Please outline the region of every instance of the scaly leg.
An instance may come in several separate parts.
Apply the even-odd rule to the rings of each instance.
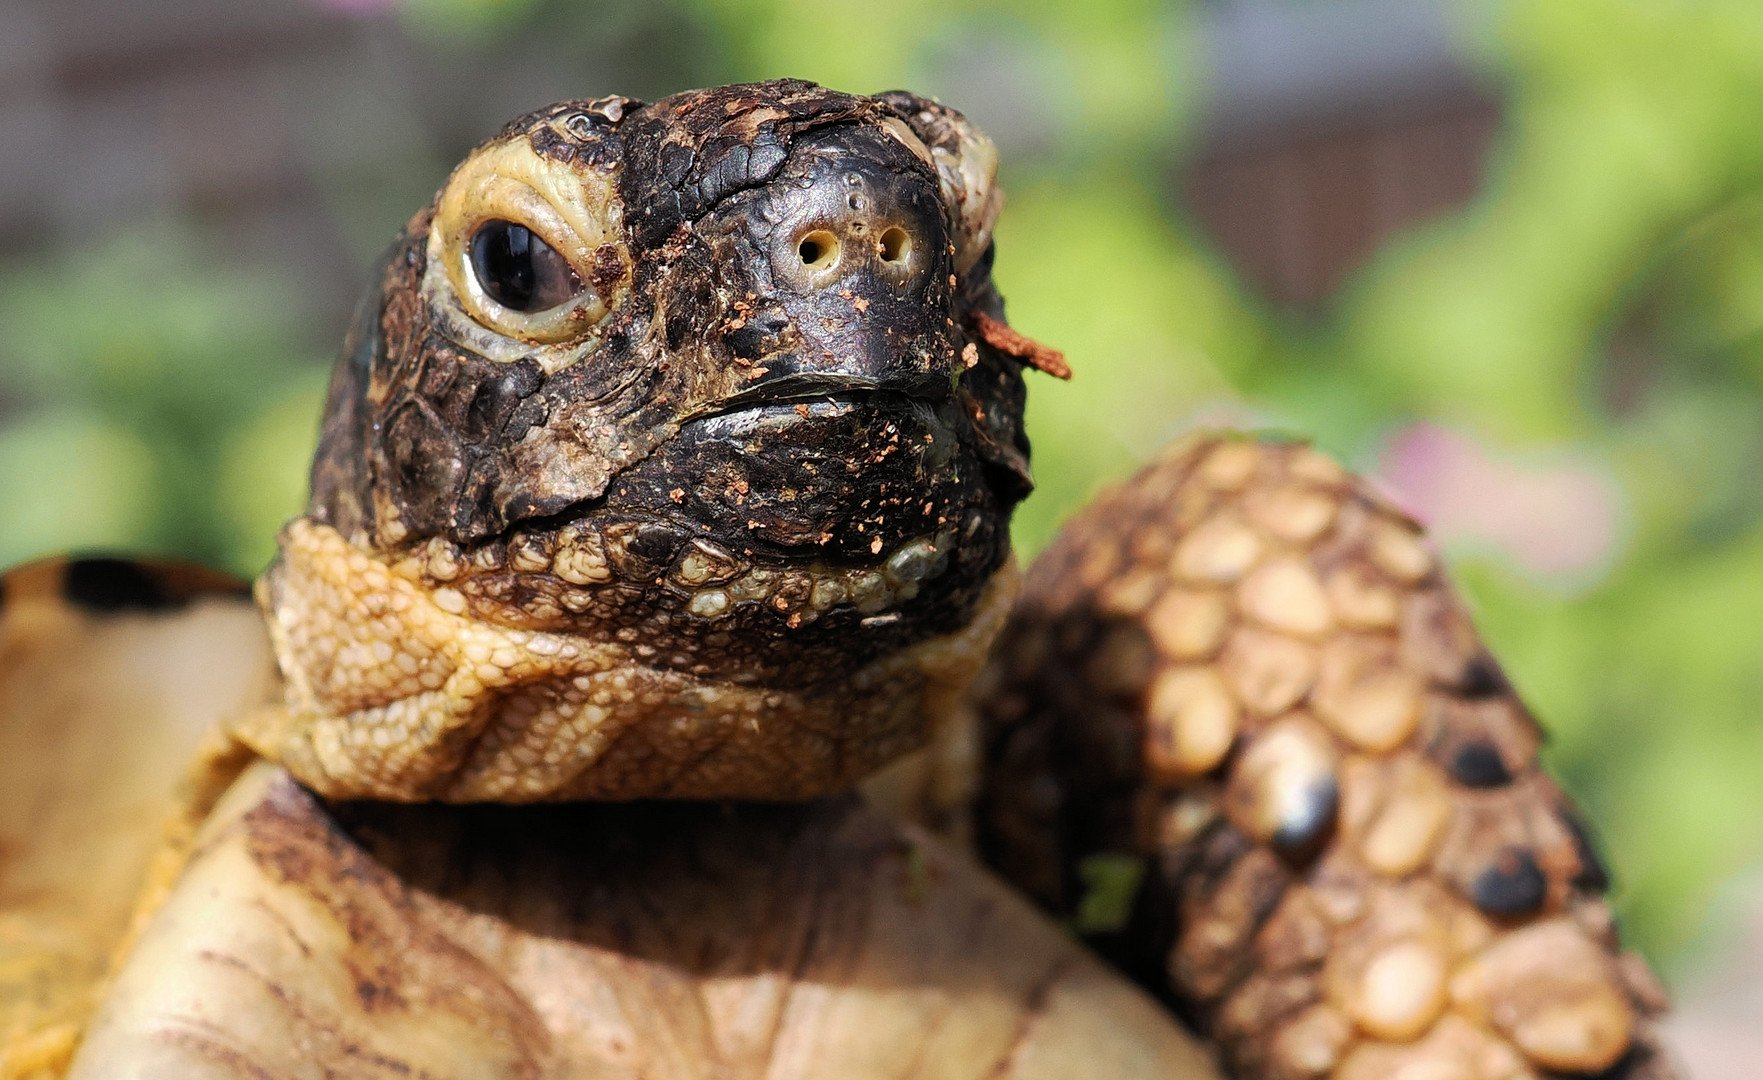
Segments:
[[[1638,955],[1620,953],[1601,870],[1567,798],[1536,762],[1542,734],[1486,651],[1418,527],[1362,483],[1305,445],[1203,437],[1178,444],[1127,484],[1095,502],[1035,565],[980,690],[982,769],[975,830],[989,862],[1170,1000],[1219,1043],[1227,1066],[1245,1080],[1506,1080],[1563,1074],[1641,1080],[1674,1076],[1655,1037],[1663,996]]]

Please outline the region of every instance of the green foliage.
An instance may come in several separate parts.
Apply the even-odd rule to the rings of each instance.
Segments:
[[[153,543],[158,516],[154,500],[161,487],[160,465],[151,446],[129,430],[90,410],[59,408],[35,412],[0,425],[0,506],[4,506],[6,528],[0,532],[0,565],[11,565],[48,551],[121,548]]]
[[[1127,926],[1145,871],[1145,859],[1121,854],[1103,853],[1087,857],[1078,865],[1078,874],[1085,889],[1071,919],[1071,930],[1080,935],[1093,935],[1119,932]]]
[[[1763,854],[1763,484],[1763,96],[1763,9],[1751,0],[1509,0],[1475,47],[1507,88],[1507,126],[1476,204],[1388,243],[1330,311],[1302,326],[1271,316],[1247,295],[1166,198],[1168,161],[1193,124],[1200,93],[1187,10],[1143,0],[1026,1],[682,0],[677,6],[718,38],[691,82],[796,75],[863,92],[905,85],[961,103],[962,60],[996,46],[1004,73],[1038,95],[1030,148],[1007,158],[998,273],[1016,326],[1067,351],[1077,377],[1067,386],[1031,374],[1031,423],[1040,487],[1017,520],[1019,546],[1031,554],[1098,485],[1120,478],[1181,427],[1206,417],[1314,432],[1323,446],[1367,467],[1392,429],[1431,418],[1515,452],[1570,447],[1603,463],[1626,497],[1627,536],[1610,572],[1592,583],[1542,585],[1485,556],[1458,552],[1459,577],[1496,652],[1556,737],[1548,755],[1603,827],[1634,936],[1655,954],[1680,958],[1707,918],[1713,887]],[[0,563],[67,546],[139,547],[198,555],[248,572],[263,563],[276,524],[297,509],[328,343],[301,346],[299,289],[269,272],[213,267],[187,234],[158,228],[43,266],[0,274],[0,463]],[[554,22],[580,28],[614,16],[625,34],[641,6],[549,0],[408,0],[406,22],[458,41],[505,39]],[[433,161],[411,167],[429,185]]]
[[[1018,513],[1015,535],[1026,556],[1044,546],[1060,524],[1104,482],[1125,475],[1178,432],[1197,404],[1231,393],[1212,358],[1257,350],[1263,330],[1245,315],[1212,265],[1179,235],[1141,185],[1103,176],[1046,181],[1016,192],[997,233],[1000,255],[996,272],[1013,324],[1029,335],[1066,349],[1076,375],[1067,385],[1030,373],[1029,432],[1034,445],[1037,491]]]
[[[1557,738],[1549,756],[1605,827],[1628,915],[1644,945],[1678,956],[1708,913],[1713,883],[1756,861],[1763,848],[1763,664],[1763,497],[1755,480],[1763,429],[1757,329],[1763,325],[1763,143],[1763,10],[1741,2],[1689,5],[1575,0],[1508,4],[1490,60],[1511,80],[1510,129],[1485,196],[1467,212],[1387,247],[1331,322],[1323,359],[1389,415],[1439,417],[1498,441],[1530,447],[1574,442],[1604,459],[1629,499],[1630,537],[1618,566],[1589,592],[1563,596],[1492,567],[1465,567],[1465,586],[1497,651]],[[1301,380],[1280,396],[1291,415],[1307,414]],[[1289,372],[1293,358],[1276,355],[1267,374]]]
[[[0,502],[7,527],[0,531],[0,565],[60,550],[141,550],[194,557],[249,574],[260,569],[267,552],[261,537],[239,544],[215,487],[235,425],[289,395],[300,392],[307,417],[274,454],[297,464],[316,441],[316,413],[309,389],[323,364],[297,346],[301,313],[298,291],[273,272],[217,268],[188,230],[158,224],[120,235],[95,248],[14,269],[0,278],[0,365],[6,390],[21,403],[0,421]],[[278,504],[251,524],[269,535],[299,507],[299,484],[282,487]]]
[[[412,28],[443,38],[458,40],[480,39],[503,32],[509,24],[529,15],[538,5],[538,0],[410,0],[402,6]]]

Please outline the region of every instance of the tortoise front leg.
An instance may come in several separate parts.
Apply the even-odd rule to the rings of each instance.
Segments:
[[[977,802],[976,837],[988,861],[1172,1002],[1219,1042],[1228,1066],[1246,1080],[1417,1078],[1487,1080],[1567,1074],[1631,1079],[1672,1077],[1654,1027],[1663,997],[1640,957],[1620,952],[1601,869],[1567,798],[1536,762],[1541,733],[1482,644],[1416,524],[1330,461],[1303,445],[1200,438],[1179,445],[1071,524],[1034,567],[979,693],[984,774]]]

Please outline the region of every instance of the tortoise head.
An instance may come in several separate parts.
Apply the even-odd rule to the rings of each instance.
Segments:
[[[967,673],[1000,608],[1011,509],[1029,489],[1021,359],[990,276],[991,226],[1001,204],[991,143],[956,112],[903,92],[865,98],[786,81],[689,92],[648,105],[622,98],[562,103],[521,118],[471,153],[388,252],[333,375],[307,515],[289,528],[263,590],[290,690],[284,717],[246,738],[325,793],[468,799],[590,795],[797,796],[841,786],[923,739],[923,691]],[[512,738],[550,764],[522,769],[505,753]]]

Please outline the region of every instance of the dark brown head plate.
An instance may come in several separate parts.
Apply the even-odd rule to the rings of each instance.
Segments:
[[[703,687],[744,687],[830,703],[849,700],[874,665],[967,632],[1008,553],[1008,515],[1029,487],[1020,360],[997,347],[1003,307],[990,278],[990,228],[1000,205],[992,144],[955,112],[906,93],[855,97],[797,80],[692,91],[649,105],[619,98],[558,104],[518,120],[470,155],[389,252],[332,381],[308,516],[290,533],[267,590],[282,624],[311,601],[297,538],[341,543],[471,627],[619,652],[598,662]],[[405,698],[333,688],[287,647],[283,665],[302,669],[314,716],[389,707]],[[834,731],[817,789],[845,783],[879,761],[836,748],[860,732]],[[499,705],[478,694],[450,757],[474,755]],[[891,755],[918,739],[917,722],[895,707],[888,725]],[[667,791],[728,794],[713,784],[673,784]],[[556,681],[547,674],[489,685],[530,687]]]

